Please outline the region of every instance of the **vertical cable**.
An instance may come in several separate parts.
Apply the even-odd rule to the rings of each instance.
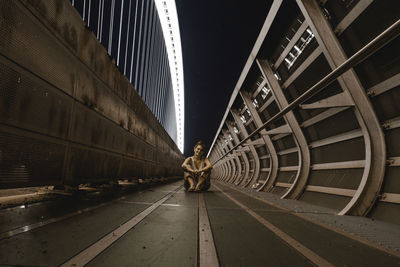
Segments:
[[[124,6],[124,0],[122,0],[120,16],[119,34],[118,45],[117,62],[117,66],[119,66],[120,54],[121,37],[122,27],[123,12]]]
[[[97,39],[100,39],[100,28],[101,14],[101,10],[102,0],[99,0],[99,4],[98,17],[97,32],[96,37],[97,35]]]
[[[141,56],[140,52],[141,44],[141,35],[142,27],[143,11],[144,1],[146,0],[142,0],[141,9],[141,13],[139,27],[139,34],[138,47],[137,54],[136,65],[135,74],[135,78],[134,83],[135,81],[135,87],[138,92],[139,92],[140,89],[138,87],[138,75],[139,69],[138,71],[139,65],[139,57]]]
[[[132,79],[133,69],[134,53],[135,49],[136,35],[136,28],[137,18],[138,4],[139,0],[136,0],[135,16],[134,29],[133,37],[132,48],[131,62],[130,69],[130,79],[131,83],[133,82]],[[137,90],[136,84],[135,86],[135,90]]]
[[[163,66],[162,62],[163,48],[164,43],[163,42],[163,34],[162,29],[160,21],[158,26],[159,28],[159,35],[158,42],[159,50],[158,61],[159,67],[158,82],[158,86],[160,93],[159,99],[160,97],[159,104],[159,115],[160,123],[162,120],[163,108],[164,99],[162,98],[163,94],[162,80],[163,70],[164,69]]]
[[[152,57],[151,56],[152,40],[154,28],[154,3],[152,0],[149,15],[149,25],[148,30],[149,34],[148,34],[146,51],[145,68],[145,74],[143,86],[145,88],[146,92],[146,97],[148,100],[149,106],[153,113],[154,113],[154,108],[152,104],[153,100],[152,99],[152,93],[151,89],[153,89],[148,85],[149,81],[150,66]]]
[[[111,7],[110,25],[108,44],[108,54],[111,55],[112,44],[112,40],[114,19],[115,5],[115,0],[112,0]]]
[[[157,116],[159,121],[161,122],[161,114],[160,105],[161,97],[160,82],[161,64],[160,58],[161,53],[160,38],[160,24],[157,16],[157,38],[156,42],[157,48],[157,54],[156,58],[157,62],[156,66],[157,66],[156,71],[156,75],[155,77],[156,79],[155,83],[156,81],[155,87],[156,87],[158,92],[157,103],[157,110],[158,108]]]
[[[103,26],[104,10],[104,0],[101,0],[101,17],[100,32],[100,43],[102,40],[102,36]]]
[[[126,76],[127,57],[128,56],[127,52],[128,52],[129,41],[130,27],[131,10],[131,6],[132,0],[129,1],[129,6],[128,11],[129,9],[128,16],[128,23],[127,32],[125,52],[124,70],[124,75]]]
[[[165,128],[165,118],[166,112],[165,108],[167,100],[166,98],[165,100],[167,86],[166,81],[166,67],[165,54],[166,50],[165,45],[165,41],[163,37],[162,40],[162,82],[161,86],[163,91],[163,97],[162,108],[163,106],[162,112],[162,116],[161,114],[162,119],[162,123]]]
[[[145,16],[144,36],[143,40],[143,44],[141,50],[141,55],[140,72],[141,70],[139,77],[139,89],[141,93],[140,94],[145,101],[146,102],[144,89],[143,86],[143,80],[145,72],[144,68],[145,62],[146,50],[147,44],[148,24],[149,1],[145,1],[147,2]]]
[[[156,24],[156,18],[157,14],[155,9],[154,8],[153,21],[152,33],[151,50],[151,59],[150,63],[151,68],[151,72],[148,79],[149,81],[149,85],[152,91],[153,97],[152,95],[152,100],[153,104],[154,114],[156,113],[156,103],[157,95],[158,97],[157,91],[154,85],[155,75],[155,44]]]
[[[83,13],[82,11],[83,17],[84,22],[85,20],[86,6],[86,0],[84,0],[83,3]]]
[[[89,0],[88,15],[88,28],[90,25],[90,18],[91,4],[91,0]]]
[[[151,36],[149,46],[149,58],[148,69],[148,73],[146,81],[146,88],[147,86],[149,93],[150,91],[150,96],[149,96],[153,114],[155,115],[155,108],[154,104],[155,98],[154,88],[152,85],[152,78],[154,74],[153,67],[154,51],[153,53],[154,39],[154,12],[154,8],[152,12],[151,11],[152,16],[151,31]]]

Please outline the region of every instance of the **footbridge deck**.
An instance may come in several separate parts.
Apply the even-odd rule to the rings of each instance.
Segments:
[[[54,200],[35,204],[24,208],[20,206],[0,211],[0,264],[10,266],[212,266],[397,266],[400,262],[400,229],[394,225],[361,217],[343,216],[335,215],[334,211],[290,200],[281,200],[271,193],[261,193],[237,188],[222,182],[214,182],[209,191],[200,193],[185,192],[182,186],[182,180],[140,189],[132,193],[106,200],[91,201],[84,198],[72,202],[65,199]]]

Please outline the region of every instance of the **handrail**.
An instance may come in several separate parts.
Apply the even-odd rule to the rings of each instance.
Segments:
[[[400,20],[398,20],[362,48],[352,56],[314,85],[283,109],[259,127],[213,163],[214,164],[218,162],[255,135],[266,127],[280,118],[287,113],[306,101],[317,93],[324,89],[346,71],[357,65],[386,45],[400,34]],[[256,61],[260,62],[263,60],[258,60]]]

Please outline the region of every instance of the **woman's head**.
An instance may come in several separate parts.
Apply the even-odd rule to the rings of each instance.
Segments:
[[[194,155],[198,157],[201,157],[203,155],[204,149],[204,145],[202,141],[199,141],[195,144],[194,149]]]

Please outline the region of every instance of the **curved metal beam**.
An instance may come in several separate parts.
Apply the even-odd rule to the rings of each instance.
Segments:
[[[262,134],[262,138],[266,146],[268,152],[270,156],[270,171],[269,171],[265,181],[257,191],[260,191],[264,189],[269,190],[272,186],[276,180],[279,166],[278,163],[278,159],[277,155],[276,150],[271,139],[268,134]],[[261,126],[263,123],[256,109],[252,103],[249,93],[246,91],[240,91],[240,95],[246,104],[255,123],[257,128]],[[269,185],[266,187],[267,183]]]
[[[235,183],[235,185],[238,185],[243,179],[247,179],[249,174],[250,167],[248,159],[246,153],[242,151],[239,152],[241,157],[244,162],[245,167],[244,174],[239,176],[239,178]],[[227,124],[229,131],[230,131],[235,143],[238,144],[240,141],[238,137],[234,131],[233,127],[231,123],[227,122]]]
[[[287,198],[296,199],[300,196],[304,189],[306,185],[309,176],[310,170],[310,152],[308,146],[307,141],[297,120],[292,110],[284,115],[285,120],[291,129],[293,133],[293,137],[298,148],[299,162],[297,174],[295,179],[292,185],[288,190],[281,198]],[[272,92],[276,102],[280,110],[287,107],[289,104],[284,94],[282,89],[277,80],[274,76],[274,72],[272,71],[270,62],[266,60],[256,60],[258,65]]]
[[[231,176],[233,177],[227,182],[232,183],[237,180],[241,173],[241,166],[240,161],[236,153],[234,153],[233,156],[233,163],[235,175]],[[223,130],[223,133],[225,137],[228,141],[228,146],[229,144],[230,148],[233,148],[234,144],[233,146],[231,139],[230,141],[229,135],[233,138],[231,133],[227,130]]]
[[[229,165],[230,171],[230,173],[228,177],[227,178],[226,182],[230,183],[230,182],[236,174],[236,166],[234,162],[233,163],[232,155],[230,155],[227,157],[227,161]],[[228,152],[231,148],[231,144],[228,140],[228,137],[225,131],[223,130],[221,130],[221,132],[227,142],[225,142],[227,149]]]
[[[230,177],[231,173],[231,167],[229,163],[229,158],[225,156],[223,165],[225,168],[225,174],[223,180],[224,181],[225,181]],[[229,151],[229,148],[227,148],[224,144],[224,140],[223,142],[221,135],[219,138],[219,141],[221,145],[222,154],[228,153],[226,152]],[[226,147],[226,149],[224,148]]]
[[[223,162],[222,160],[217,162],[218,168],[218,180],[222,180],[223,176],[224,176],[224,172],[225,170],[223,165],[224,161]],[[214,145],[215,151],[218,157],[220,158],[222,154],[220,148],[219,141],[217,140]]]
[[[354,102],[356,109],[356,115],[364,136],[365,146],[366,161],[364,172],[359,185],[353,197],[343,210],[339,212],[340,216],[346,214],[364,216],[369,212],[379,195],[385,175],[386,153],[386,145],[384,135],[378,119],[371,103],[354,70],[350,69],[341,76],[338,80],[345,92],[347,92]],[[348,59],[344,51],[329,24],[324,17],[316,0],[296,0],[298,4],[317,40],[328,62],[333,69],[340,65]]]
[[[226,162],[226,158],[222,160],[221,163],[222,174],[221,179],[223,181],[227,175],[227,169]],[[218,146],[218,150],[219,150],[221,155],[225,154],[224,153],[224,150],[222,149],[222,145],[220,141],[219,140],[217,144]]]
[[[254,168],[252,177],[244,181],[243,187],[247,187],[253,180],[258,179],[260,171],[260,163],[258,155],[253,145],[248,145],[249,149],[253,156],[254,162]],[[239,131],[241,131],[245,139],[249,135],[245,127],[239,118],[239,114],[238,114],[237,110],[231,110],[233,116],[237,126],[239,127]]]

